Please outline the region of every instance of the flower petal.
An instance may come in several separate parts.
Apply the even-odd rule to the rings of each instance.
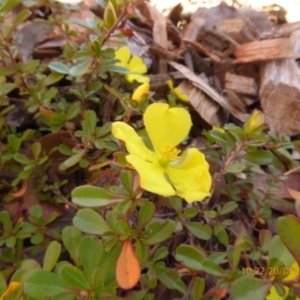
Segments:
[[[140,101],[141,99],[147,95],[148,95],[150,86],[149,83],[145,83],[141,85],[136,88],[133,93],[131,99],[136,101]]]
[[[142,188],[146,190],[166,197],[175,195],[176,193],[171,184],[167,180],[164,173],[164,170],[157,161],[150,162],[143,160],[140,156],[134,155],[127,155],[126,159],[136,170],[140,176],[140,184]]]
[[[121,61],[118,63],[116,63],[116,65],[128,67],[128,65],[130,58],[131,54],[129,48],[125,46],[121,47],[115,51],[115,59],[119,59]]]
[[[127,124],[123,122],[114,122],[112,125],[112,132],[113,136],[125,142],[126,147],[127,151],[131,154],[136,155],[145,160],[151,161],[155,160],[155,156],[154,153],[147,148],[141,138],[132,127]]]
[[[157,154],[161,153],[167,144],[169,144],[175,148],[179,143],[183,141],[188,134],[192,125],[190,114],[183,108],[169,108],[169,104],[159,103],[155,103],[148,106],[144,115],[144,123],[155,151]]]
[[[149,77],[138,74],[132,73],[128,74],[125,74],[125,79],[130,83],[134,83],[132,82],[136,81],[140,83],[149,83],[150,81]]]
[[[204,155],[199,151],[195,148],[190,148],[185,150],[180,158],[177,162],[171,164],[166,168],[166,172],[170,179],[177,192],[177,194],[183,198],[188,202],[198,201],[202,201],[206,197],[210,195],[210,191],[212,183],[212,179],[209,170],[209,165],[205,159]]]
[[[166,82],[170,90],[173,91],[174,89],[173,82],[170,78],[170,80],[166,80],[168,81]]]
[[[176,87],[173,91],[177,97],[179,99],[186,102],[189,102],[189,99],[187,95],[183,93],[182,92],[180,88],[178,87]]]
[[[129,63],[129,68],[132,73],[145,74],[147,72],[147,68],[143,61],[140,57],[136,56],[133,56]]]

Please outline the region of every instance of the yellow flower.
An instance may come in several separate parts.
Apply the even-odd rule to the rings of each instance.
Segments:
[[[11,282],[8,287],[6,291],[4,292],[0,298],[0,300],[3,300],[8,296],[14,291],[20,288],[22,284],[18,282]]]
[[[176,195],[176,194],[183,198],[188,202],[199,201],[210,195],[210,190],[212,182],[211,176],[209,172],[209,166],[203,154],[197,148],[190,148],[184,151],[180,157],[180,151],[176,147],[179,143],[183,141],[188,134],[192,125],[191,118],[188,112],[182,108],[169,108],[169,105],[162,103],[155,103],[148,106],[144,115],[144,121],[145,127],[153,146],[154,151],[148,149],[132,127],[123,122],[114,122],[112,125],[112,132],[113,136],[125,142],[126,147],[129,153],[126,157],[127,161],[136,169],[140,176],[141,183],[141,187],[146,190],[166,197]]]
[[[246,122],[244,127],[246,132],[249,133],[257,133],[262,131],[264,127],[264,116],[262,112],[255,109],[249,118]]]
[[[297,278],[299,275],[300,270],[297,262],[294,262],[292,265],[284,269],[287,269],[289,273],[284,279],[284,281],[289,281]],[[266,300],[284,300],[287,295],[289,291],[289,289],[288,287],[284,287],[285,291],[285,295],[286,296],[282,297],[276,292],[276,290],[274,286],[272,286],[269,293],[266,298]],[[299,296],[294,299],[299,300],[300,300]]]
[[[174,95],[179,99],[183,101],[188,102],[189,100],[188,96],[182,93],[181,89],[178,87],[174,88],[172,80],[168,80],[167,83],[170,89],[172,94]]]
[[[133,106],[137,106],[143,103],[144,101],[147,97],[149,93],[150,86],[149,83],[143,83],[143,84],[137,87],[133,93],[131,99],[131,103]]]
[[[225,131],[224,129],[213,125],[213,126],[212,130],[216,130],[222,133],[226,132]]]
[[[141,75],[141,74],[145,74],[147,72],[147,68],[143,61],[140,57],[136,56],[131,57],[130,59],[131,55],[129,48],[125,46],[123,46],[118,49],[115,53],[115,58],[120,60],[120,62],[116,63],[117,66],[121,66],[127,68],[130,72],[130,74],[125,74],[125,78],[128,82],[132,83],[135,79],[137,82],[144,83],[149,83],[149,77]]]

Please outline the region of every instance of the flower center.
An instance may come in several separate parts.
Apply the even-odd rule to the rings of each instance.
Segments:
[[[159,161],[162,166],[165,167],[169,164],[169,162],[173,161],[177,159],[178,159],[178,155],[180,154],[181,150],[178,149],[169,144],[166,144],[165,148],[161,151],[162,157]]]

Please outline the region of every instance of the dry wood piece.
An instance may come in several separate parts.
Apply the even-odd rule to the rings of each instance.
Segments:
[[[257,95],[257,86],[254,79],[250,77],[247,77],[226,72],[225,79],[225,87],[228,89],[238,93],[253,95]]]
[[[260,92],[261,104],[265,115],[265,119],[270,128],[270,129],[290,135],[300,134],[300,71],[295,59],[283,59],[285,60],[274,61],[270,61],[263,64],[261,68],[261,87]],[[294,48],[294,52],[299,52],[300,48],[299,38],[300,36],[300,31],[296,31],[291,36],[290,41]]]
[[[202,53],[209,57],[211,60],[217,63],[219,63],[221,62],[221,58],[216,55],[212,53],[207,49],[199,43],[196,42],[191,40],[185,39],[183,39],[183,43],[184,42],[191,45],[192,46],[197,50]]]
[[[241,120],[243,120],[243,113],[245,113],[241,111],[236,107],[232,106],[226,99],[220,95],[209,85],[202,79],[199,77],[194,73],[184,66],[174,62],[169,62],[169,64],[182,73],[186,78],[190,80],[193,85],[201,90],[209,96],[216,102],[227,110],[237,118]]]
[[[146,3],[148,10],[153,21],[153,27],[152,32],[153,30],[153,36],[154,40],[158,45],[167,50],[168,45],[167,28],[167,21],[166,19],[157,9]],[[159,64],[159,72],[162,73],[167,73],[167,64],[165,60],[164,59],[160,59]]]
[[[237,58],[232,63],[246,63],[258,61],[263,61],[267,60],[278,59],[293,58],[300,57],[300,53],[296,54],[293,50],[289,38],[282,38],[278,39],[274,39],[270,40],[258,41],[247,43],[236,47],[235,55]]]
[[[213,101],[203,92],[198,88],[197,88],[192,84],[185,80],[179,86],[182,92],[189,97],[189,101],[197,113],[209,124],[213,126],[214,125],[219,127],[223,127],[226,120],[224,120],[224,112],[220,105]]]

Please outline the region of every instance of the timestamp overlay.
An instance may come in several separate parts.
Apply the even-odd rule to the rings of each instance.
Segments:
[[[287,275],[295,271],[290,267],[257,267],[253,268],[247,267],[242,268],[242,274],[252,275],[250,274],[259,275],[267,275],[265,274],[272,275]]]

